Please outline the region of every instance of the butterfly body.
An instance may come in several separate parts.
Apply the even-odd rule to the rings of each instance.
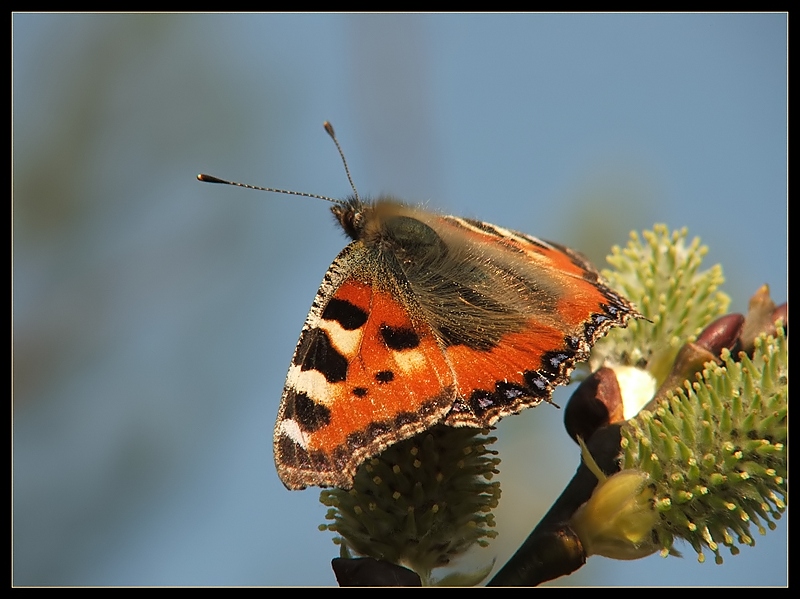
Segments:
[[[629,302],[608,288],[586,258],[565,247],[480,221],[441,215],[385,197],[368,203],[354,197],[332,206],[333,214],[352,241],[336,258],[325,276],[307,318],[289,370],[274,433],[275,460],[280,478],[290,490],[313,485],[349,488],[359,464],[392,444],[441,423],[453,426],[489,427],[502,417],[549,400],[556,385],[565,384],[576,363],[586,360],[592,344],[611,328],[639,315]]]

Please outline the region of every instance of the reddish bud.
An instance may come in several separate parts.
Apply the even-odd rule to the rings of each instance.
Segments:
[[[572,395],[564,413],[564,422],[566,430],[575,441],[579,434],[584,440],[588,440],[598,429],[611,423],[623,421],[623,401],[616,375],[612,369],[603,367],[586,378]]]
[[[720,356],[722,349],[733,349],[737,342],[745,321],[745,317],[741,314],[735,313],[722,316],[707,326],[700,334],[695,343],[700,347],[707,350],[715,356]]]

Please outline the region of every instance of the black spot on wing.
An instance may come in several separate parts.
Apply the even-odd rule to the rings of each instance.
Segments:
[[[394,327],[384,324],[380,328],[380,332],[383,339],[388,348],[393,350],[400,351],[412,349],[416,348],[420,343],[419,335],[412,328]]]
[[[324,375],[327,382],[332,383],[345,381],[347,372],[348,360],[333,347],[326,332],[316,327],[303,331],[295,354],[294,363],[300,366],[302,371],[315,370]]]
[[[541,372],[550,378],[555,381],[561,377],[573,361],[574,363],[575,352],[567,349],[546,352],[542,357],[541,366]]]
[[[523,377],[525,381],[527,388],[531,390],[540,397],[545,398],[549,396],[550,390],[550,381],[539,372],[534,370],[528,370],[523,373]]]
[[[592,314],[589,320],[584,324],[584,335],[588,342],[592,342],[599,333],[612,319],[604,314]]]
[[[352,394],[356,396],[357,397],[363,397],[367,395],[368,393],[368,389],[364,387],[356,387],[352,389]]]
[[[327,426],[330,422],[331,413],[327,407],[311,399],[306,393],[293,391],[289,390],[285,399],[285,410],[283,414],[284,418],[294,420],[304,432],[313,432]]]
[[[479,419],[488,419],[498,413],[508,413],[518,411],[524,405],[535,405],[548,398],[550,392],[548,386],[531,388],[527,386],[506,381],[497,381],[494,390],[477,389],[472,392],[466,402],[467,406],[459,406],[460,411],[467,411]]]
[[[469,399],[469,403],[472,408],[472,412],[479,416],[496,405],[493,392],[481,389],[479,389],[472,392]]]
[[[394,373],[390,370],[378,371],[374,376],[375,380],[380,384],[384,384],[390,382],[394,379]]]
[[[365,311],[358,307],[348,301],[333,298],[328,303],[321,315],[322,319],[336,322],[346,330],[354,330],[359,328],[366,323],[368,315]]]
[[[626,299],[607,287],[603,286],[603,290],[604,294],[609,301],[609,304],[601,304],[601,306],[606,313],[616,320],[621,320],[632,314],[639,316],[635,310]]]

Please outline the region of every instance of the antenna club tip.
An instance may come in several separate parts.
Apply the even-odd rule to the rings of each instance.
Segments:
[[[329,121],[324,121],[323,125],[326,131],[331,137],[335,137],[335,133],[333,127]]]
[[[197,175],[197,180],[204,182],[215,183],[226,184],[230,184],[230,182],[223,180],[213,176],[201,173]]]

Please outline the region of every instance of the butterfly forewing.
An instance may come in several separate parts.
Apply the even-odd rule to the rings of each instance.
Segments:
[[[303,329],[287,379],[275,433],[275,456],[279,474],[288,488],[302,488],[309,485],[349,487],[359,463],[398,440],[409,437],[439,422],[452,405],[454,394],[452,374],[430,326],[418,316],[420,307],[397,280],[398,274],[386,272],[387,263],[376,260],[375,252],[355,241],[337,259],[329,270]]]

